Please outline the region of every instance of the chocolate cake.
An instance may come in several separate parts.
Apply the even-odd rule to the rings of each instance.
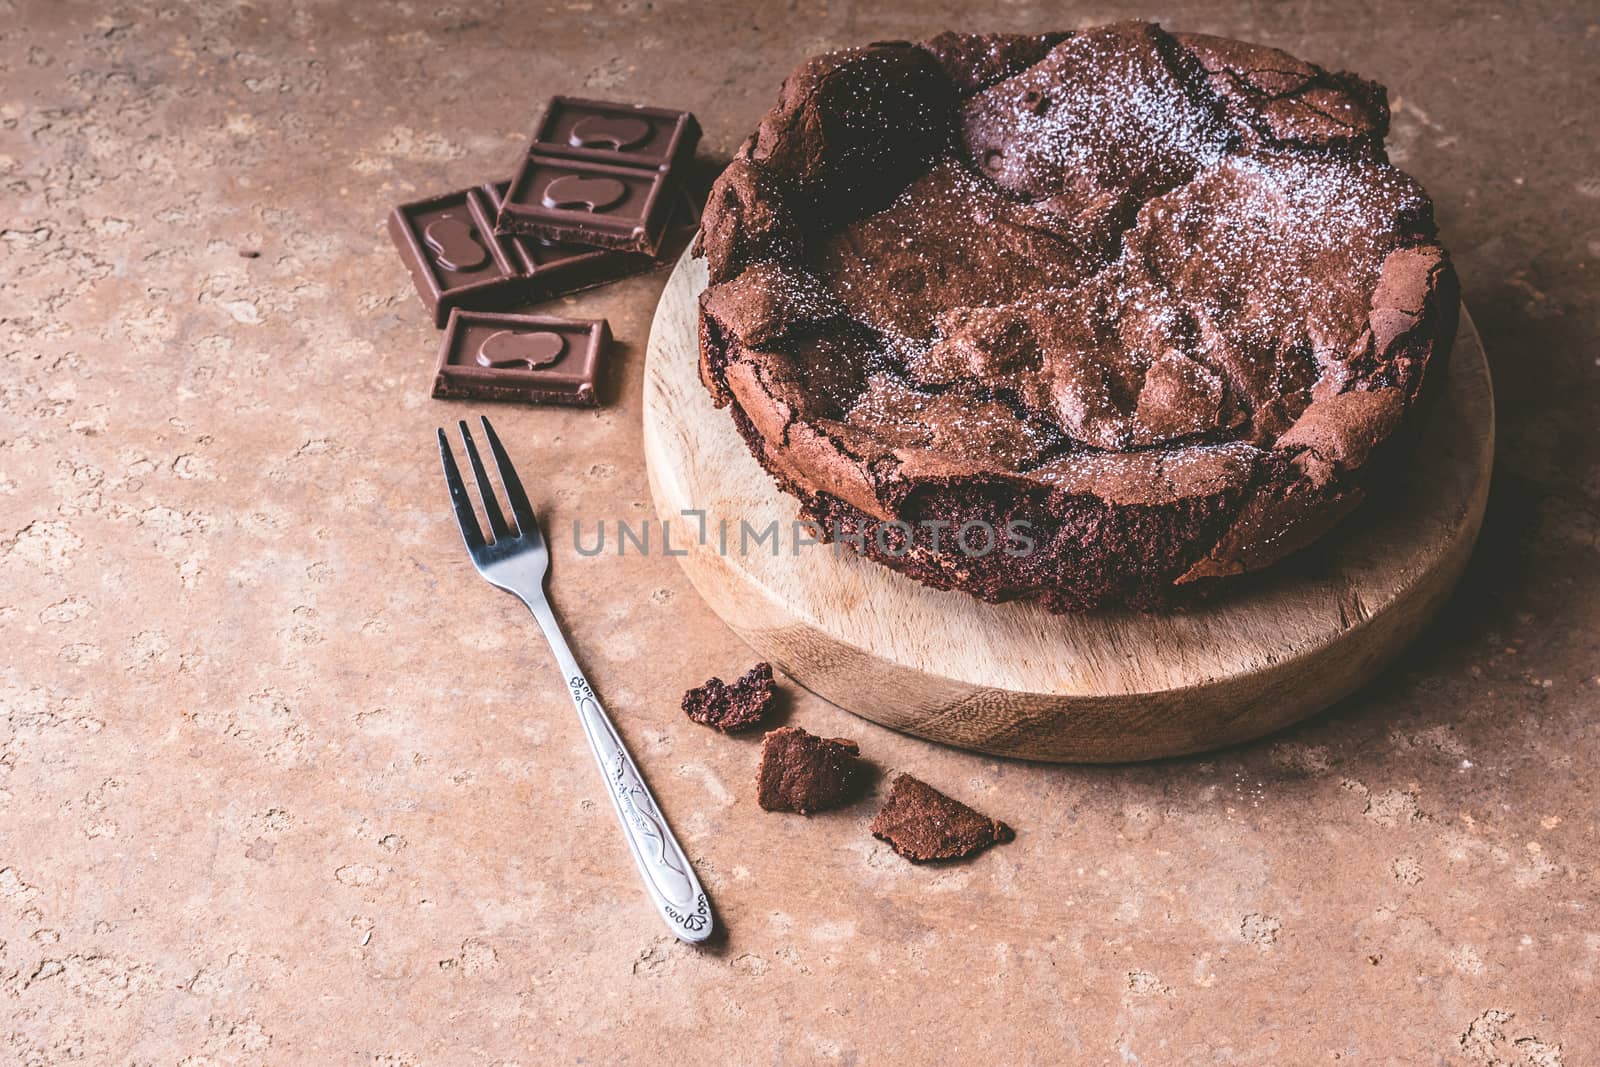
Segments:
[[[797,727],[785,727],[766,733],[758,773],[758,804],[767,811],[807,814],[836,807],[855,799],[867,782],[867,767],[859,758],[856,742],[840,738],[820,738]]]
[[[682,700],[682,709],[694,721],[726,733],[744,731],[760,724],[774,697],[774,682],[771,664],[760,662],[731,685],[716,677],[711,678],[704,685],[687,691]]]
[[[915,863],[965,858],[994,844],[1012,840],[1015,834],[1007,824],[986,817],[908,774],[901,774],[894,781],[885,804],[870,825],[870,833],[893,846],[897,853]]]
[[[1177,590],[1268,566],[1317,539],[1360,502],[1376,471],[1405,461],[1400,443],[1447,356],[1459,308],[1456,281],[1422,188],[1385,159],[1388,110],[1382,87],[1257,45],[1124,23],[1079,32],[1037,36],[945,34],[919,45],[895,41],[829,53],[804,62],[711,192],[699,244],[712,282],[701,296],[701,378],[764,466],[828,537],[935,587],[962,589],[989,600],[1035,598],[1052,611],[1169,603]]]

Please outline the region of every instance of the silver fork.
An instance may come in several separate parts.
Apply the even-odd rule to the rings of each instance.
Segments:
[[[712,933],[713,921],[706,895],[632,759],[575,660],[546,599],[543,586],[549,566],[549,554],[537,520],[515,470],[487,417],[481,423],[516,525],[507,523],[466,421],[459,422],[460,433],[493,537],[486,542],[443,428],[438,433],[442,464],[460,529],[475,568],[489,583],[520,598],[537,620],[564,675],[580,721],[605,780],[623,832],[652,901],[674,935],[687,942],[702,942]]]

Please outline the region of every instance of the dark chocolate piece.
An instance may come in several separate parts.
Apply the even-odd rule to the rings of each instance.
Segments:
[[[442,343],[432,396],[436,398],[499,400],[583,406],[598,406],[597,381],[603,349],[611,338],[606,320],[581,320],[542,315],[485,313],[456,310],[451,314]]]
[[[739,732],[760,724],[774,697],[773,675],[770,663],[761,662],[732,684],[725,683],[718,677],[711,678],[704,685],[687,691],[682,700],[682,709],[694,721],[726,733]]]
[[[867,767],[859,758],[856,742],[840,738],[830,739],[817,737],[797,727],[784,727],[767,733],[764,738],[758,777],[758,802],[764,810],[807,814],[840,806],[855,798],[867,782]]]
[[[388,221],[389,232],[438,328],[444,326],[452,309],[507,311],[654,269],[660,261],[647,254],[527,237],[496,235],[493,224],[510,183],[505,180],[395,207]],[[665,251],[682,247],[698,227],[704,190],[687,183],[674,189]]]
[[[495,203],[480,189],[468,189],[397,206],[391,211],[387,229],[412,277],[417,292],[433,316],[435,325],[443,327],[453,308],[488,310],[510,308],[527,301],[527,283],[506,242],[494,233]]]
[[[671,203],[667,171],[622,167],[571,160],[530,152],[513,180],[499,215],[498,232],[656,255],[662,245]]]
[[[532,301],[565,295],[653,269],[659,262],[649,255],[528,236],[501,236],[501,240],[510,251],[517,268],[528,280],[528,299]],[[510,185],[509,179],[482,187],[497,214]],[[674,227],[682,226],[687,209],[679,204],[673,220]]]
[[[658,255],[676,209],[674,193],[684,186],[701,130],[690,113],[555,96],[551,102],[501,206],[496,228],[502,233]]]
[[[560,96],[552,97],[530,147],[530,152],[625,166],[667,169],[691,155],[701,133],[694,117],[688,112]]]
[[[893,782],[888,799],[870,826],[870,833],[891,845],[897,853],[915,863],[965,858],[994,844],[1012,840],[1015,834],[1007,824],[986,817],[908,774],[901,774]]]

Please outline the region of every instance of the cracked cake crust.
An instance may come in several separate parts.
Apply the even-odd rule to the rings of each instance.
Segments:
[[[1258,45],[1123,23],[1075,33],[1030,36],[943,34],[921,45],[893,41],[814,57],[786,81],[778,103],[713,188],[698,245],[712,281],[701,297],[701,378],[765,468],[827,535],[923,582],[995,600],[1036,599],[1052,611],[1169,604],[1179,588],[1263,568],[1315,541],[1361,501],[1368,480],[1393,457],[1455,334],[1458,293],[1449,257],[1437,243],[1429,197],[1383,153],[1388,114],[1382,87]],[[950,535],[974,522],[991,532],[983,553]]]

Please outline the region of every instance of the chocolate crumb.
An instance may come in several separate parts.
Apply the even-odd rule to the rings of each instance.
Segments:
[[[682,709],[693,721],[726,733],[740,732],[760,724],[772,702],[774,694],[773,674],[770,663],[760,662],[732,684],[725,683],[718,677],[711,678],[702,686],[688,690],[682,698]]]
[[[758,777],[758,802],[763,809],[807,814],[843,805],[859,794],[867,779],[866,765],[859,759],[857,743],[847,739],[817,737],[797,727],[784,727],[767,733],[764,738]]]
[[[995,844],[1012,840],[1015,834],[1007,824],[989,818],[949,797],[909,774],[901,774],[893,782],[888,799],[869,827],[873,835],[887,842],[902,856],[914,863],[965,858]]]

